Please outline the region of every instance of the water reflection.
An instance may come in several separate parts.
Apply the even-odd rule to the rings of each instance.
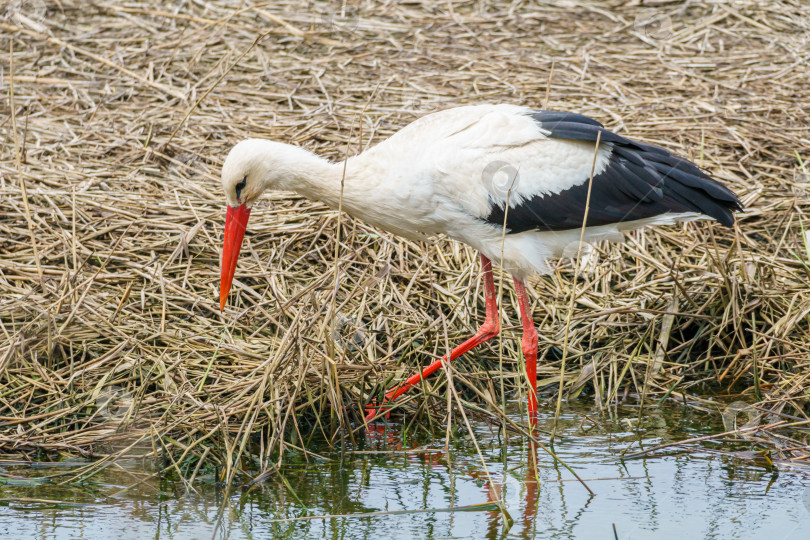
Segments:
[[[279,472],[268,475],[261,484],[225,493],[213,476],[201,475],[189,491],[183,484],[166,480],[149,464],[131,461],[112,464],[90,481],[62,486],[38,484],[30,479],[56,474],[76,463],[41,464],[36,467],[0,462],[0,503],[9,506],[0,513],[0,537],[73,538],[221,538],[240,539],[293,538],[614,538],[613,526],[619,539],[744,538],[807,539],[810,511],[802,502],[810,484],[808,472],[779,464],[773,469],[762,460],[731,457],[712,442],[685,450],[674,448],[623,462],[617,457],[670,441],[722,431],[721,419],[677,408],[651,409],[640,416],[636,410],[625,408],[609,419],[584,406],[568,405],[563,412],[554,451],[595,493],[595,497],[564,467],[544,451],[513,435],[505,445],[496,428],[483,425],[474,426],[482,455],[478,455],[468,436],[452,440],[445,451],[445,441],[407,441],[397,426],[378,426],[363,447],[343,453],[312,447],[326,459],[291,455]],[[552,412],[538,418],[540,429],[550,428]],[[754,448],[741,448],[740,457],[754,458]],[[505,532],[505,513],[512,517],[513,525]],[[503,511],[485,505],[489,503],[502,504]],[[448,510],[467,506],[473,509],[464,512]]]

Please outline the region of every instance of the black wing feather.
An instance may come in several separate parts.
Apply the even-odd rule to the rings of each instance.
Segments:
[[[730,227],[734,222],[734,211],[742,210],[742,205],[736,195],[722,184],[714,180],[692,163],[662,148],[629,140],[606,129],[597,121],[579,114],[550,111],[536,111],[530,115],[551,138],[585,141],[597,141],[611,146],[612,150],[606,169],[594,176],[591,191],[591,202],[588,212],[587,226],[596,226],[648,218],[667,213],[695,212],[705,214]],[[507,233],[517,233],[529,230],[564,230],[582,227],[590,178],[583,178],[580,184],[555,194],[537,195],[509,208],[506,218]],[[504,206],[495,203],[485,221],[499,226],[504,224]]]
[[[530,116],[547,128],[559,122],[568,122],[592,125],[600,127],[604,127],[601,123],[587,116],[575,113],[558,111],[537,111]]]

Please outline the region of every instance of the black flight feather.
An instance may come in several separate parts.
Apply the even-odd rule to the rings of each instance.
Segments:
[[[714,180],[692,163],[662,148],[629,140],[606,129],[597,121],[579,114],[550,111],[536,111],[530,116],[550,138],[596,142],[597,138],[612,150],[605,169],[594,176],[586,226],[597,226],[649,218],[662,214],[692,212],[706,214],[728,227],[734,224],[734,211],[742,210],[742,205],[736,195],[722,184]],[[588,191],[589,177],[584,177],[572,187],[555,194],[539,194],[510,206],[506,219],[507,233],[517,233],[530,230],[556,231],[582,227]],[[485,221],[501,227],[504,222],[504,204],[496,201]]]

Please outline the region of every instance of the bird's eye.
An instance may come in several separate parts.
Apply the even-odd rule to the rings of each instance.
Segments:
[[[240,182],[236,184],[235,189],[236,198],[239,199],[242,190],[245,186],[247,177],[245,176]]]

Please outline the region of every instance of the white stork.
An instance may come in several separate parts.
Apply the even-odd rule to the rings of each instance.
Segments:
[[[529,275],[550,272],[546,259],[560,256],[578,244],[584,223],[584,241],[621,239],[623,231],[653,224],[671,224],[677,221],[712,218],[729,227],[734,224],[734,212],[743,209],[737,196],[687,160],[658,147],[632,141],[605,129],[599,122],[579,114],[539,110],[504,104],[458,107],[426,115],[374,147],[344,162],[332,163],[302,148],[269,140],[247,139],[234,146],[223,164],[222,181],[227,203],[219,306],[224,310],[251,207],[266,189],[291,191],[338,208],[343,180],[342,207],[349,214],[379,228],[412,239],[441,233],[480,251],[487,316],[477,333],[451,351],[449,362],[500,333],[491,260],[499,261],[514,278],[523,328],[522,346],[529,385],[529,416],[533,424],[537,409],[536,384],[537,335],[524,282]],[[391,401],[442,366],[443,357],[386,394],[386,401]]]

